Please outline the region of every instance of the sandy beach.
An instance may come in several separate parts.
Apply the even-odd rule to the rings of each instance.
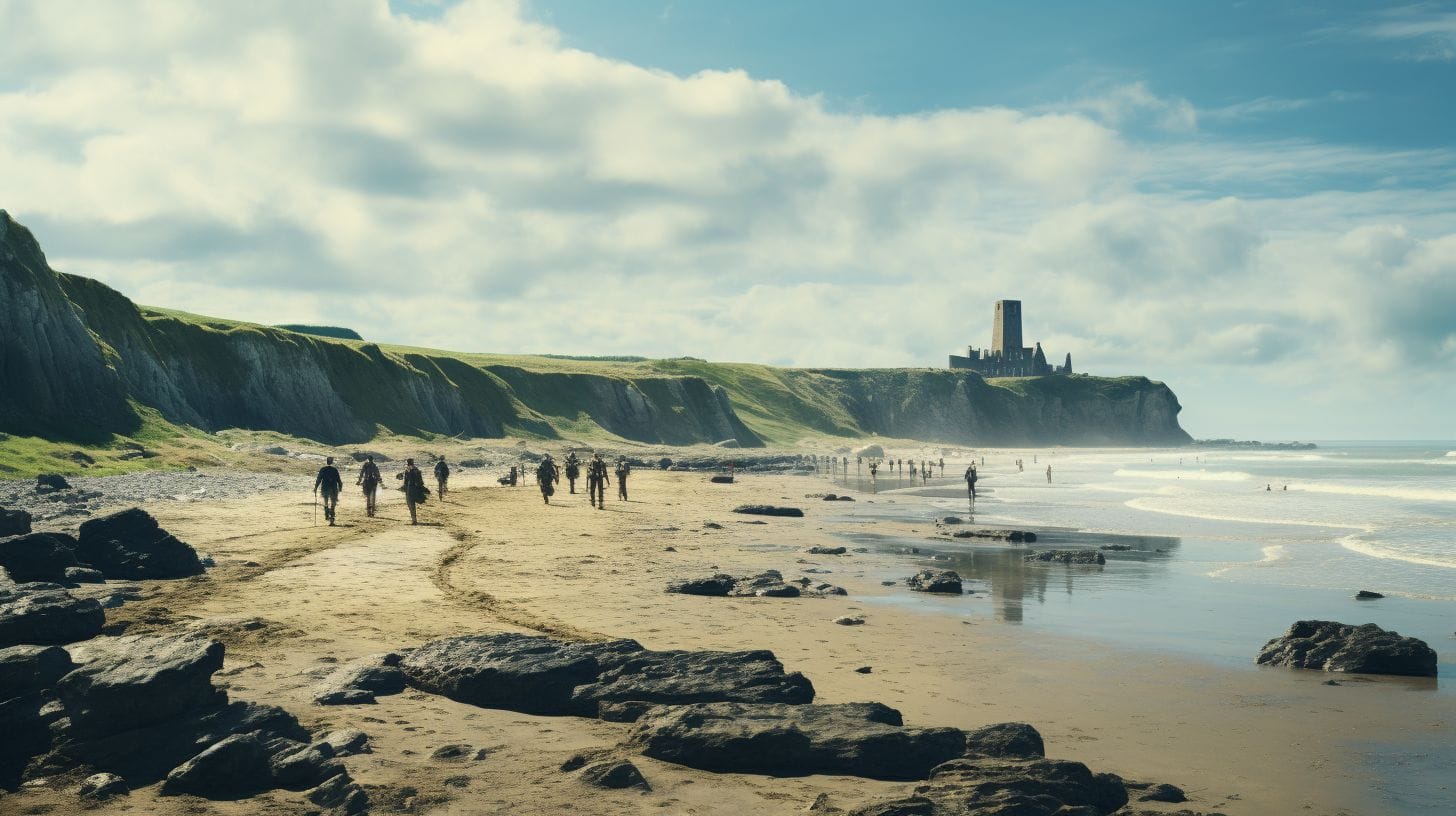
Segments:
[[[108,634],[202,630],[227,644],[226,665],[215,680],[234,698],[282,705],[311,729],[357,728],[369,734],[375,750],[344,761],[380,812],[456,814],[545,812],[616,813],[798,813],[826,793],[828,806],[845,809],[907,793],[913,785],[843,777],[784,778],[708,773],[634,755],[651,792],[588,789],[558,767],[575,752],[617,749],[629,726],[575,717],[537,717],[469,706],[411,689],[369,705],[324,707],[312,702],[317,681],[340,662],[456,634],[513,631],[577,640],[634,638],[650,649],[767,649],[813,682],[819,702],[878,701],[903,711],[907,724],[973,728],[1005,721],[1029,722],[1042,732],[1049,757],[1073,759],[1132,780],[1173,783],[1188,791],[1189,805],[1137,805],[1171,812],[1367,814],[1383,781],[1348,748],[1353,737],[1370,744],[1448,735],[1453,706],[1449,696],[1411,706],[1408,680],[1375,678],[1330,687],[1321,672],[1238,670],[1157,652],[1022,630],[985,617],[945,615],[943,604],[991,604],[985,593],[922,602],[902,585],[883,586],[883,575],[909,576],[917,567],[913,557],[868,550],[830,557],[806,554],[809,547],[842,545],[852,516],[916,497],[853,493],[857,502],[820,502],[826,481],[804,475],[741,475],[733,485],[711,484],[704,473],[638,470],[631,479],[632,500],[597,510],[563,488],[548,507],[534,486],[501,487],[490,470],[459,473],[445,502],[425,505],[419,526],[411,526],[397,492],[387,491],[379,516],[366,519],[358,493],[346,491],[337,527],[315,526],[306,475],[297,490],[212,502],[162,503],[149,507],[163,526],[216,560],[204,577],[142,583],[142,598],[107,612]],[[665,593],[668,581],[724,572],[743,576],[769,569],[826,580],[848,590],[842,598],[708,598]],[[312,808],[300,795],[279,790],[237,803],[157,796],[153,785],[100,806],[105,813],[303,813]],[[70,812],[77,801],[59,782],[0,797],[5,813]],[[761,519],[730,512],[745,502],[803,507],[806,517]],[[875,521],[877,533],[931,538],[935,529],[921,523]],[[438,748],[470,745],[465,759],[431,758]],[[863,626],[835,625],[843,615],[863,615]]]

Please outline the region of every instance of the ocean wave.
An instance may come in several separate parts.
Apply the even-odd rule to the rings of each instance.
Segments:
[[[1447,457],[1456,458],[1456,451],[1449,451],[1444,455]]]
[[[1264,455],[1245,455],[1211,456],[1204,458],[1212,458],[1221,461],[1269,463],[1320,461],[1326,460],[1327,456],[1320,454],[1301,454],[1272,452]]]
[[[1407,563],[1452,569],[1456,569],[1456,555],[1446,556],[1400,551],[1387,543],[1364,540],[1357,535],[1353,535],[1340,539],[1341,546],[1347,550],[1371,557],[1384,560],[1395,560]]]
[[[1373,529],[1367,526],[1309,520],[1273,519],[1235,516],[1200,512],[1192,509],[1160,507],[1150,505],[1147,498],[1129,500],[1123,505],[1132,509],[1169,515],[1207,520],[1254,524],[1261,524],[1355,530],[1368,533]]]
[[[1349,496],[1358,496],[1436,502],[1456,502],[1456,490],[1366,485],[1355,485],[1328,483],[1290,483],[1287,488],[1292,491]]]
[[[1218,481],[1225,482],[1246,481],[1252,478],[1251,474],[1240,471],[1175,470],[1137,470],[1124,468],[1115,471],[1113,476],[1129,478],[1171,479],[1180,479],[1194,481]]]

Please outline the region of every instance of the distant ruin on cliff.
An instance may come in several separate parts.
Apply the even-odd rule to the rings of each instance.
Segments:
[[[1064,365],[1054,366],[1049,364],[1039,342],[1030,347],[1023,347],[1021,300],[998,300],[995,305],[992,346],[990,350],[968,347],[968,356],[950,355],[949,364],[950,369],[966,369],[975,371],[986,377],[1013,377],[1073,374],[1071,355],[1067,353]]]

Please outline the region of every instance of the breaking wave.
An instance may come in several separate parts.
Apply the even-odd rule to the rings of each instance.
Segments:
[[[1456,490],[1450,490],[1404,487],[1391,487],[1368,485],[1352,485],[1325,483],[1290,483],[1289,490],[1313,493],[1398,499],[1404,500],[1438,502],[1456,502]]]
[[[1126,501],[1124,506],[1137,510],[1205,520],[1257,524],[1355,530],[1368,533],[1372,529],[1366,526],[1341,523],[1306,520],[1257,518],[1200,512],[1192,509],[1163,507],[1151,504],[1152,496]]]
[[[1124,468],[1115,471],[1114,475],[1118,477],[1179,480],[1233,482],[1246,481],[1252,478],[1250,474],[1240,471],[1175,470],[1137,470]]]
[[[1414,564],[1452,569],[1456,569],[1456,555],[1448,555],[1403,551],[1396,546],[1386,542],[1374,542],[1362,539],[1359,535],[1352,535],[1340,539],[1341,546],[1347,550],[1371,557],[1384,560],[1394,560]]]

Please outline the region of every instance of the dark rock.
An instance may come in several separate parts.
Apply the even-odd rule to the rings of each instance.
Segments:
[[[724,529],[722,524],[710,521],[703,524],[704,529],[708,529],[719,530]]]
[[[709,478],[710,483],[721,484],[730,484],[734,483],[734,476],[728,475],[714,475]]]
[[[328,745],[335,757],[345,757],[365,753],[371,753],[372,749],[368,735],[362,731],[354,729],[343,729],[330,732],[322,737],[319,742]]]
[[[318,742],[287,753],[275,754],[270,763],[270,770],[273,786],[298,791],[309,789],[339,772],[343,768],[334,759],[333,749],[325,742]]]
[[[950,525],[958,525],[964,523],[964,521],[961,517],[955,516],[947,516],[941,520],[943,524]]]
[[[351,458],[356,462],[363,462],[372,457],[376,464],[392,461],[390,457],[376,451],[364,450],[351,452]],[[462,466],[471,467],[475,465],[467,465],[461,461]],[[283,450],[281,455],[286,455],[287,451]]]
[[[847,548],[842,546],[829,547],[819,546],[813,546],[806,551],[810,554],[823,555],[843,555],[847,552]]]
[[[57,582],[65,579],[66,568],[77,566],[75,551],[76,539],[64,533],[40,532],[0,539],[0,564],[16,583],[38,582]]]
[[[0,746],[0,788],[14,788],[21,782],[22,774],[33,757],[47,751],[51,741],[51,729],[62,713],[54,703],[53,697],[46,691],[34,691],[14,696],[0,692]]]
[[[861,806],[849,812],[849,816],[933,816],[937,813],[934,801],[918,796],[912,796],[890,801]],[[1006,816],[1021,816],[1013,812]]]
[[[1102,552],[1095,550],[1048,550],[1029,554],[1024,557],[1025,562],[1039,562],[1084,565],[1100,565],[1105,564],[1105,557]]]
[[[837,501],[844,502],[852,502],[856,500],[852,497],[847,495],[843,495],[838,497]]]
[[[1383,594],[1377,592],[1365,590],[1361,590],[1356,593],[1355,598],[1363,600],[1377,599],[1381,599],[1385,597]]]
[[[854,672],[862,674],[869,674],[873,672],[873,668],[869,666],[863,666],[855,669]]]
[[[1382,629],[1373,623],[1355,626],[1329,621],[1308,620],[1296,622],[1280,637],[1267,642],[1255,660],[1259,664],[1339,672],[1418,676],[1437,676],[1437,654],[1424,641]]]
[[[201,574],[203,567],[194,549],[163,530],[151,516],[141,509],[135,508],[82,522],[76,554],[79,560],[102,571],[108,578],[119,578],[128,580],[181,578]]]
[[[618,789],[637,788],[650,791],[650,786],[635,765],[629,761],[620,759],[587,765],[582,771],[581,776],[582,781],[595,787],[607,789]]]
[[[839,496],[833,493],[827,493],[822,496],[820,500],[827,501],[834,501],[838,500]]]
[[[0,537],[28,534],[32,532],[32,518],[30,513],[24,510],[0,508]]]
[[[1099,549],[1106,551],[1116,551],[1118,552],[1129,551],[1133,549],[1130,545],[1119,544],[1100,545]]]
[[[272,788],[272,772],[269,755],[262,741],[254,734],[241,734],[227,737],[188,760],[168,774],[160,789],[160,795],[190,794],[210,799],[241,799]]]
[[[447,638],[429,642],[406,657],[401,665],[411,686],[473,705],[539,714],[597,715],[602,703],[632,701],[670,703],[724,700],[763,702],[807,702],[813,698],[813,686],[801,674],[787,674],[770,651],[727,652],[647,651],[631,639],[598,643],[573,643],[515,633]]]
[[[50,645],[65,644],[94,637],[99,634],[104,624],[104,611],[95,599],[76,597],[55,584],[32,583],[8,588],[0,586],[0,648],[19,644]]]
[[[58,646],[19,645],[0,649],[0,700],[11,698],[52,687],[62,676],[71,670],[73,664],[69,653]]]
[[[306,799],[317,806],[330,809],[340,816],[356,816],[369,810],[369,800],[367,795],[352,779],[347,772],[340,772],[305,793]]]
[[[1137,797],[1138,801],[1172,803],[1181,803],[1187,801],[1186,793],[1176,786],[1169,784],[1156,784],[1151,786],[1143,793]]]
[[[704,596],[727,596],[734,588],[736,580],[733,576],[724,574],[717,574],[706,578],[690,579],[669,584],[666,591],[670,593]]]
[[[788,598],[795,597],[799,597],[801,593],[799,588],[789,584],[778,584],[755,589],[754,594],[759,597]]]
[[[1005,541],[1017,543],[1034,543],[1037,539],[1036,533],[1028,531],[992,529],[968,529],[956,531],[953,536],[957,538],[969,538]]]
[[[935,766],[965,751],[964,733],[954,728],[904,728],[899,712],[877,703],[806,705],[710,703],[652,708],[633,727],[628,742],[650,757],[708,771],[794,776],[817,774],[840,774],[892,780],[922,779]]]
[[[77,584],[88,583],[94,584],[104,583],[105,579],[103,575],[100,571],[94,569],[83,567],[69,567],[65,569],[63,578],[65,582]]]
[[[1090,816],[1114,813],[1128,802],[1128,795],[1120,779],[1113,774],[1095,774],[1081,763],[1060,760],[969,757],[952,760],[934,769],[927,784],[915,787],[915,797],[932,802],[932,809],[924,812],[942,816],[990,816],[995,813],[1010,816]],[[894,813],[900,811],[860,809],[855,813]]]
[[[1045,751],[1043,739],[1037,730],[1029,724],[1012,722],[991,725],[966,733],[967,754],[997,757],[1018,757],[1022,758],[1045,757]]]
[[[923,592],[951,594],[962,594],[963,590],[962,581],[957,572],[945,570],[923,570],[908,579],[907,583],[912,590]]]
[[[78,735],[108,735],[159,723],[202,709],[215,709],[225,697],[211,685],[211,675],[222,667],[224,647],[220,642],[198,638],[153,636],[128,636],[112,638],[101,638],[71,649],[72,657],[80,665],[57,682],[57,693],[67,709],[73,732]]]
[[[800,508],[765,505],[743,505],[734,508],[732,512],[742,514],[785,517],[804,517],[804,512]]]
[[[465,744],[451,744],[440,747],[431,753],[431,758],[438,761],[455,762],[464,761],[469,758],[472,752],[472,746]]]
[[[659,459],[658,464],[659,469],[664,470],[669,470],[673,465],[673,459],[666,457]]]
[[[68,481],[62,476],[58,474],[39,474],[35,480],[36,490],[42,492],[47,491],[68,490],[72,487]]]
[[[78,789],[78,794],[81,798],[99,801],[109,799],[116,796],[130,794],[130,789],[124,778],[115,774],[102,772],[92,775],[83,780]]]
[[[848,626],[861,625],[865,624],[865,619],[861,616],[843,616],[833,620],[835,624]]]
[[[403,691],[406,685],[403,672],[399,667],[401,656],[396,653],[380,653],[356,660],[339,667],[321,682],[315,694],[314,702],[321,705],[330,705],[374,703],[376,696],[397,694]]]

